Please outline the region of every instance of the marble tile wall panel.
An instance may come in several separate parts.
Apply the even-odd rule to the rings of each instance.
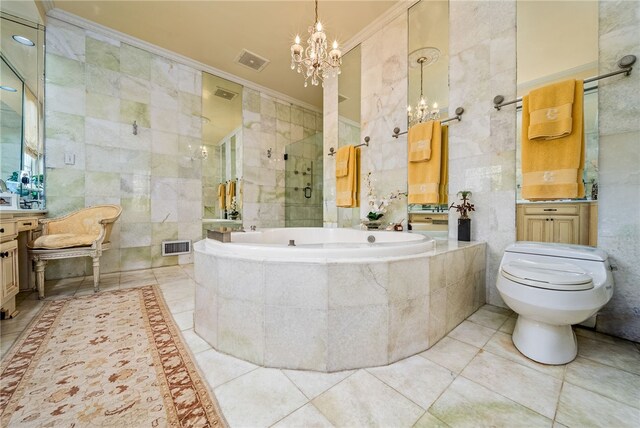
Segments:
[[[368,135],[371,139],[370,145],[362,150],[362,175],[371,171],[376,181],[376,191],[380,197],[396,190],[406,191],[407,162],[406,147],[406,136],[402,136],[396,140],[391,136],[395,127],[406,122],[407,88],[407,51],[408,23],[406,14],[402,14],[362,43],[361,110],[361,141]],[[398,221],[406,217],[407,208],[406,199],[393,202],[385,216],[386,221]],[[360,217],[366,217],[368,206],[366,198],[366,188],[361,190],[361,200]]]
[[[596,330],[636,341],[640,341],[640,251],[640,200],[638,196],[640,184],[638,140],[640,142],[640,100],[637,95],[640,84],[640,74],[634,71],[629,77],[615,77],[599,81],[599,167],[598,246],[609,254],[610,263],[618,268],[613,271],[615,285],[613,298],[597,317]],[[599,73],[606,73],[617,69],[616,63],[623,55],[632,54],[640,57],[640,4],[636,2],[612,1],[601,1],[599,5]]]
[[[47,25],[46,88],[48,98],[45,114],[47,208],[51,217],[87,206],[105,203],[120,204],[123,208],[123,213],[112,234],[112,249],[106,251],[101,261],[101,271],[105,273],[191,262],[193,256],[161,257],[161,240],[182,239],[196,240],[201,238],[202,196],[201,165],[189,157],[189,145],[198,147],[201,143],[201,72],[111,38],[50,18]],[[91,274],[90,264],[83,260],[53,262],[47,269],[48,279]],[[66,165],[63,158],[67,153],[75,155],[75,164]],[[132,135],[132,124],[135,119],[138,126],[138,135]]]
[[[516,121],[515,110],[504,109],[498,112],[493,109],[491,101],[495,95],[500,94],[511,100],[516,94],[516,9],[515,1],[473,2],[469,1],[451,2],[450,10],[450,104],[465,106],[465,119],[450,128],[449,199],[455,202],[457,192],[464,189],[471,190],[476,210],[472,215],[472,240],[487,241],[486,256],[487,264],[486,269],[487,301],[495,305],[504,305],[495,287],[496,273],[505,247],[515,241],[515,137]],[[451,239],[457,239],[457,228],[451,227],[448,234]],[[457,214],[451,212],[449,222],[454,225],[457,221]]]
[[[285,182],[284,178],[285,164],[283,156],[287,151],[287,146],[322,131],[323,121],[321,113],[306,109],[273,97],[250,88],[243,87],[243,163],[245,167],[243,177],[243,206],[242,215],[245,225],[254,225],[258,227],[284,227],[286,218],[285,201]],[[305,212],[293,211],[294,220],[320,222],[321,208],[319,201],[314,206],[316,213],[310,218],[305,217]],[[267,149],[272,149],[272,159],[267,158]]]

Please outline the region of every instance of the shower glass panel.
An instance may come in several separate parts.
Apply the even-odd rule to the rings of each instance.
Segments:
[[[286,150],[285,173],[285,227],[323,227],[322,187],[323,171],[322,155],[323,141],[323,136],[320,132],[288,145]]]

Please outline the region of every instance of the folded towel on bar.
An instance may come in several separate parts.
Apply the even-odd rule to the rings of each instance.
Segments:
[[[419,162],[429,160],[431,156],[432,134],[433,136],[434,121],[431,120],[426,122],[417,124],[409,128],[408,133],[408,156],[409,162]]]
[[[446,125],[441,127],[441,165],[440,174],[439,195],[439,199],[438,203],[448,205],[448,129],[450,128]]]
[[[224,210],[226,206],[226,187],[224,183],[220,183],[218,187],[218,196],[219,208],[220,210]]]
[[[230,210],[232,201],[236,194],[236,186],[235,181],[229,181],[227,185],[226,200],[226,206],[227,210]]]
[[[340,150],[346,149],[349,153],[348,158],[347,171],[347,175],[338,176],[337,167],[336,170],[336,207],[354,208],[359,206],[360,156],[360,149],[351,145],[341,148]]]
[[[528,138],[531,140],[546,140],[562,138],[571,134],[573,123],[572,115],[573,107],[576,98],[583,98],[583,93],[577,94],[575,88],[577,83],[574,79],[552,84],[530,91],[529,95],[529,115]]]
[[[441,125],[440,121],[434,121],[433,125],[431,143],[431,154],[429,159],[418,162],[408,161],[408,204],[437,204],[439,200],[441,174],[442,146],[441,142],[442,134]]]
[[[583,113],[583,106],[584,84],[579,80],[575,82],[573,107],[571,112],[572,122],[570,135],[552,140],[533,140],[529,138],[530,112],[530,96],[524,96],[522,106],[522,198],[529,200],[551,200],[584,197],[584,189],[583,176],[585,157],[585,151]]]
[[[353,146],[345,146],[340,148],[339,148],[336,154],[336,177],[346,177],[349,171],[349,166],[350,156],[352,152]]]

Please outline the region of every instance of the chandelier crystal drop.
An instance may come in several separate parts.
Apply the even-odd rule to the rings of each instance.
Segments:
[[[440,114],[437,103],[433,103],[432,107],[429,106],[423,92],[423,72],[425,63],[428,65],[435,62],[426,57],[422,56],[416,60],[420,67],[420,98],[414,109],[410,106],[407,107],[407,113],[409,124],[410,126],[430,120],[435,120],[439,118]]]
[[[315,0],[315,20],[313,25],[308,28],[309,37],[307,41],[307,47],[303,48],[300,37],[296,35],[294,43],[291,47],[291,69],[297,71],[305,76],[304,86],[307,87],[309,80],[314,87],[320,84],[329,76],[334,77],[340,74],[340,69],[342,53],[339,49],[337,41],[333,42],[330,52],[327,47],[327,38],[322,25],[318,18],[318,0]]]

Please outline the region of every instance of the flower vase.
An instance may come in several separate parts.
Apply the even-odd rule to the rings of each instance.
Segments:
[[[458,240],[461,241],[470,241],[471,222],[471,218],[459,218],[458,221]]]
[[[372,220],[364,219],[363,218],[362,223],[366,228],[368,230],[379,230],[382,224],[382,220]]]

